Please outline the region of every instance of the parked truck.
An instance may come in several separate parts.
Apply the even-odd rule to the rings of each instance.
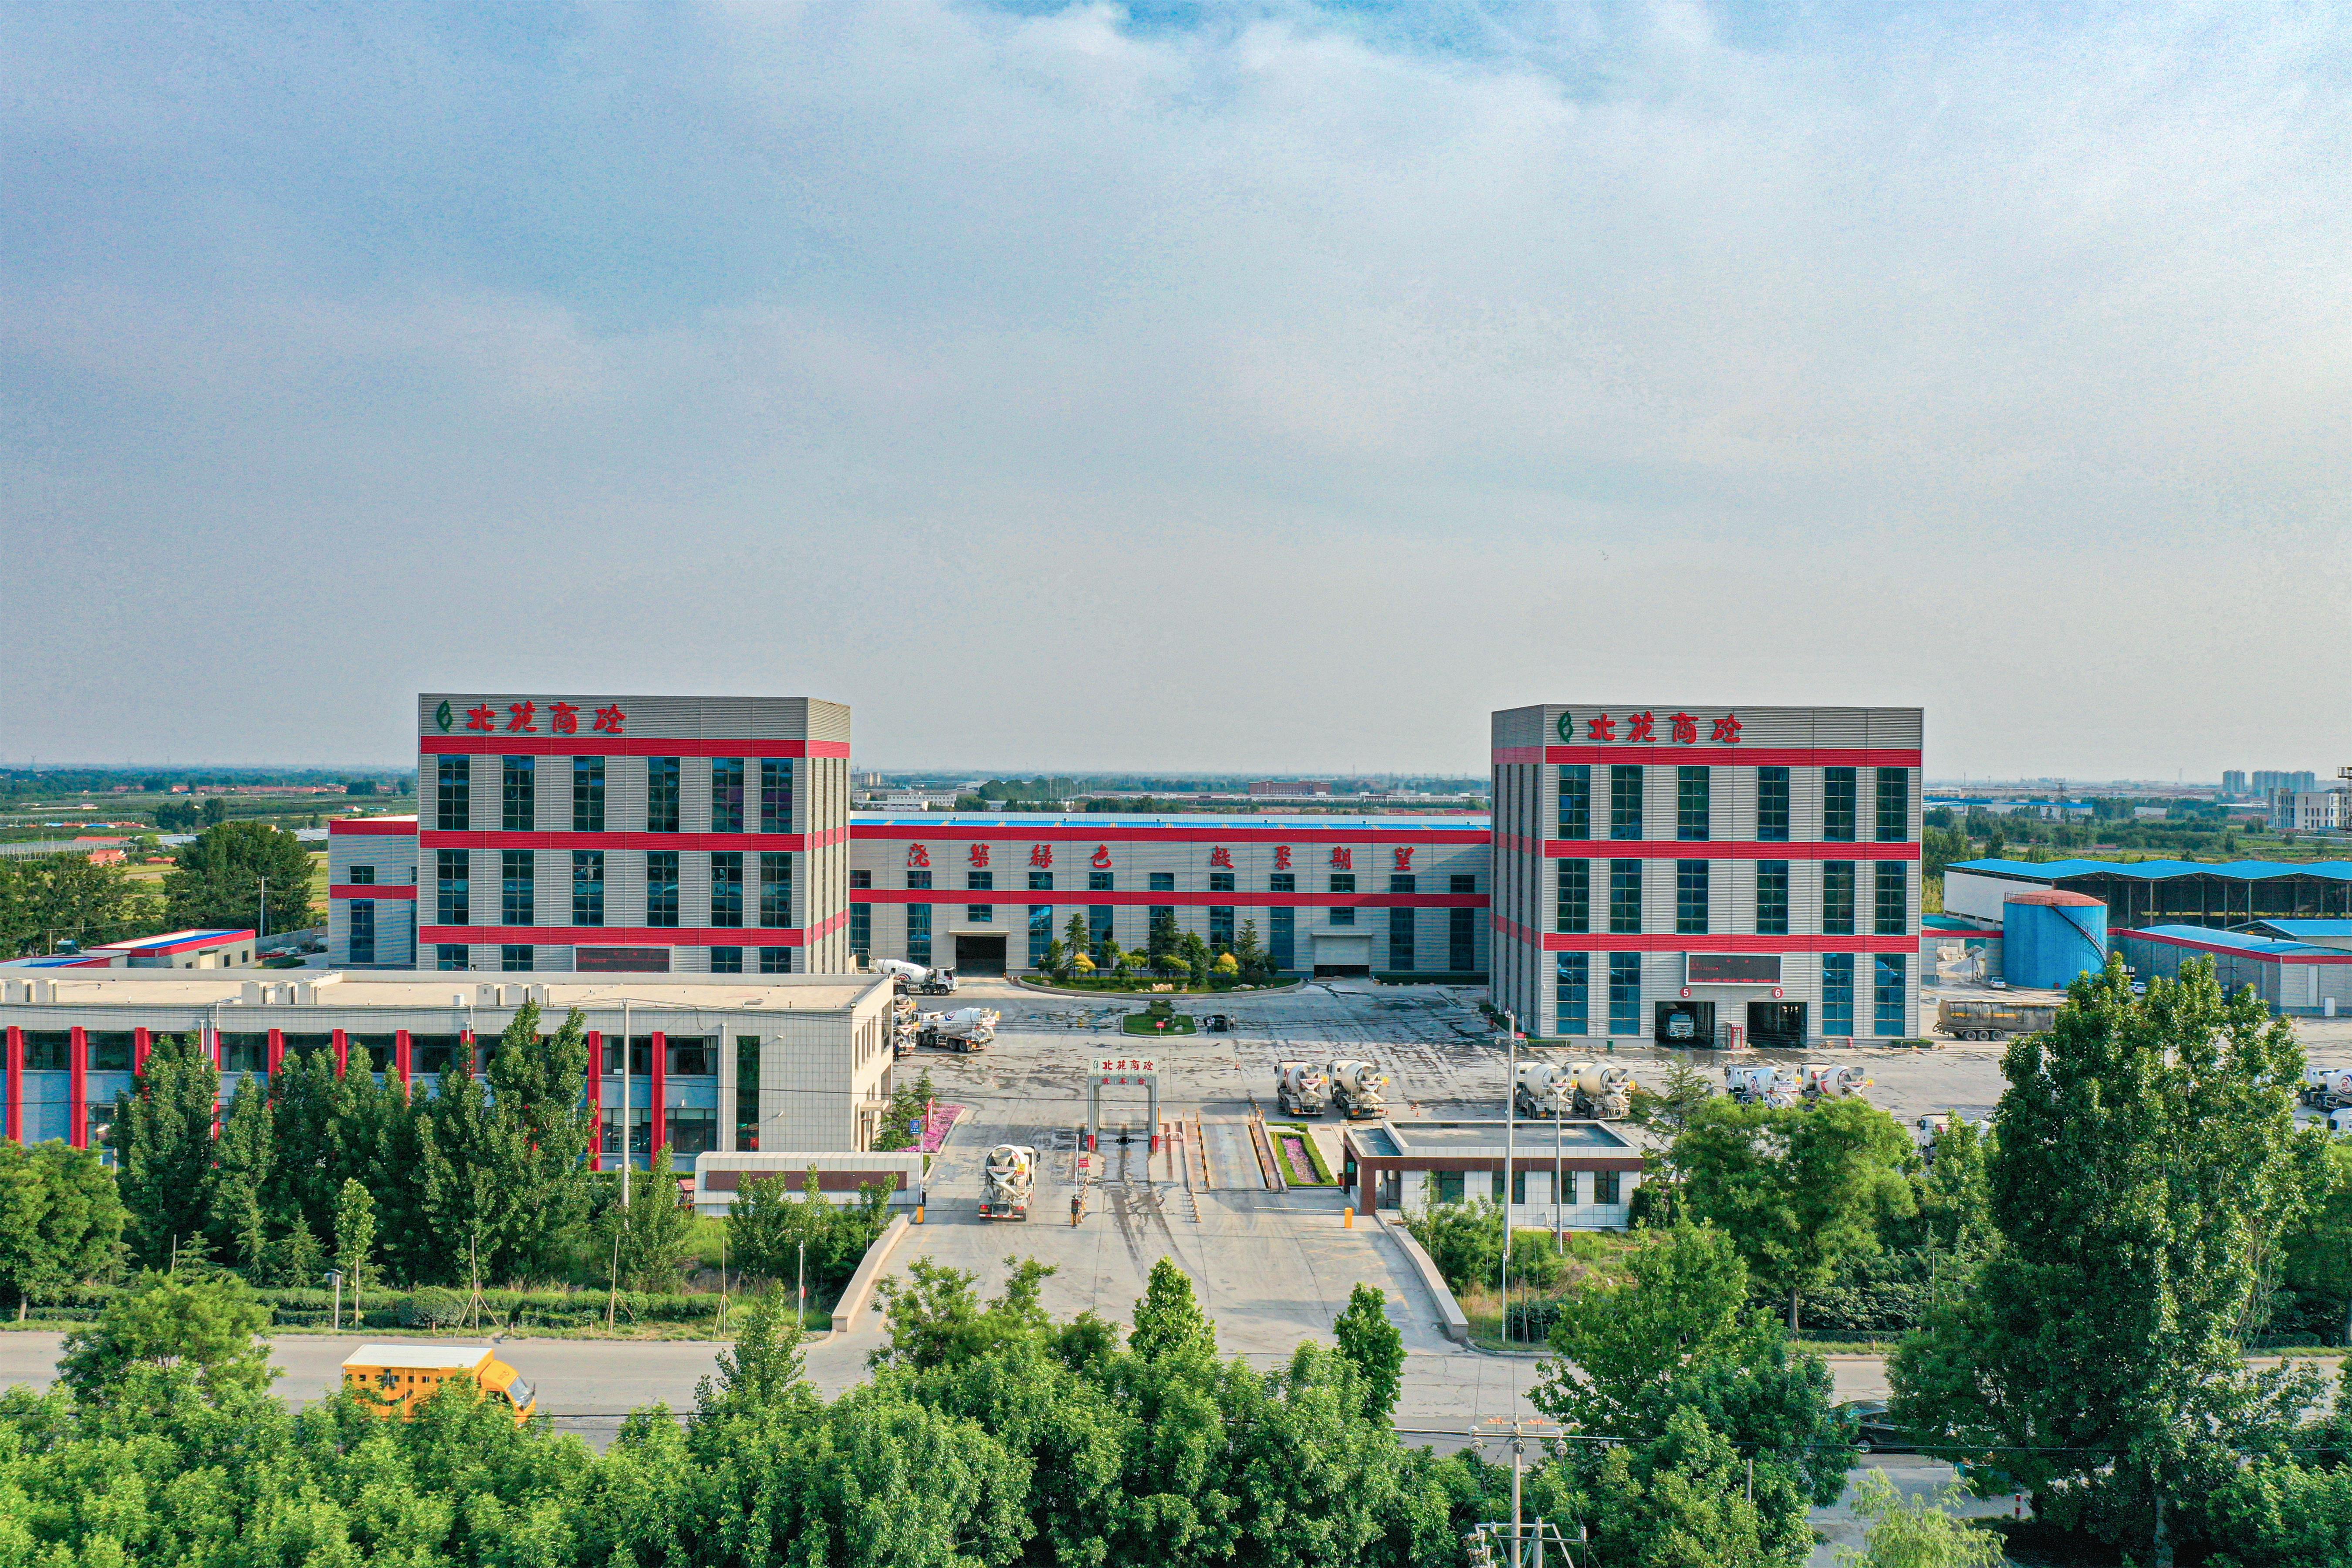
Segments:
[[[1839,1099],[1855,1096],[1874,1082],[1860,1066],[1817,1064],[1807,1064],[1801,1068],[1801,1089],[1805,1100]]]
[[[1002,1015],[996,1010],[971,1006],[950,1012],[920,1013],[918,1040],[919,1046],[969,1053],[982,1049],[991,1043]]]
[[[1515,1098],[1519,1114],[1534,1117],[1566,1117],[1576,1113],[1574,1070],[1552,1062],[1521,1062],[1517,1068]]]
[[[1276,1097],[1281,1112],[1290,1115],[1321,1115],[1329,1101],[1330,1079],[1325,1069],[1311,1063],[1289,1061],[1278,1065]]]
[[[1631,1070],[1622,1066],[1588,1061],[1570,1064],[1569,1070],[1573,1081],[1573,1109],[1576,1115],[1589,1119],[1615,1120],[1623,1118],[1631,1111],[1633,1079]]]
[[[344,1386],[365,1394],[367,1402],[380,1415],[411,1417],[448,1382],[469,1384],[480,1398],[490,1400],[512,1415],[518,1426],[526,1423],[536,1409],[536,1393],[513,1367],[496,1358],[492,1346],[440,1346],[425,1344],[362,1344],[343,1361],[341,1369]]]
[[[1791,1106],[1799,1102],[1801,1085],[1797,1075],[1790,1068],[1767,1065],[1737,1065],[1725,1068],[1727,1089],[1737,1102],[1744,1104],[1758,1103],[1778,1106]]]
[[[1938,1003],[1937,1029],[1956,1038],[1967,1040],[2006,1039],[2015,1035],[2044,1032],[2054,1026],[2056,1004],[2035,1004],[2006,1000],[1943,1000]]]
[[[930,968],[907,961],[885,958],[875,961],[875,971],[894,976],[898,993],[919,994],[951,994],[957,990],[957,975],[950,970]]]
[[[2299,1097],[2304,1104],[2324,1110],[2332,1110],[2352,1104],[2352,1070],[2341,1068],[2306,1068]]]
[[[981,1217],[1025,1220],[1034,1191],[1037,1154],[1034,1147],[1009,1144],[998,1144],[986,1154],[983,1171],[983,1194],[980,1209]]]
[[[1378,1118],[1385,1113],[1386,1106],[1383,1091],[1390,1080],[1371,1063],[1360,1060],[1337,1060],[1327,1068],[1333,1103],[1349,1120]]]

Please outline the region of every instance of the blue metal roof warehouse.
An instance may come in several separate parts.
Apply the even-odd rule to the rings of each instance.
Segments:
[[[1999,921],[2007,894],[2029,888],[2051,888],[2089,894],[2107,903],[2113,926],[2137,928],[2168,925],[2225,929],[2262,921],[2352,918],[2352,861],[2286,862],[2256,860],[2209,863],[2168,859],[2126,861],[2078,858],[2039,862],[1987,858],[1951,863],[1946,874],[1944,903],[1947,912]]]

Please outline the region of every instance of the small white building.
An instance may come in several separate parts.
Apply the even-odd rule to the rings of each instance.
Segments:
[[[1346,1127],[1341,1183],[1367,1214],[1378,1209],[1415,1216],[1438,1205],[1502,1198],[1508,1167],[1510,1224],[1514,1228],[1621,1229],[1630,1227],[1633,1195],[1643,1181],[1644,1135],[1621,1123],[1591,1121],[1519,1121],[1514,1150],[1505,1121],[1384,1121]]]

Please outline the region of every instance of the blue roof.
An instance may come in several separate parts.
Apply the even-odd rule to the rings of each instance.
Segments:
[[[2322,938],[2352,938],[2352,919],[2263,919],[2257,922],[2267,928],[2280,931],[2292,940],[2311,940]]]
[[[1940,932],[1974,934],[1997,939],[2003,935],[2000,926],[1987,926],[1969,918],[1936,913],[1922,915],[1922,930]]]
[[[2231,931],[2199,926],[2166,925],[2116,934],[2120,941],[2135,936],[2241,951],[2251,956],[2272,957],[2293,954],[2343,956],[2341,951],[2307,943],[2266,938],[2242,931]]]
[[[2104,874],[2147,881],[2191,875],[2206,875],[2249,881],[2287,876],[2306,876],[2352,882],[2352,861],[2284,862],[2256,860],[2209,863],[2161,858],[2133,862],[2078,858],[2034,862],[2000,858],[1984,858],[1951,863],[1952,868],[2045,881]]]
[[[1444,830],[1484,833],[1491,829],[1491,818],[1485,813],[1429,816],[1401,815],[1342,816],[1265,814],[1225,815],[1201,813],[1150,814],[1091,813],[996,813],[941,811],[904,815],[852,813],[851,823],[856,827],[934,828],[944,826],[1001,826],[1011,832],[1046,827],[1163,827],[1213,829],[1278,828],[1287,831]]]

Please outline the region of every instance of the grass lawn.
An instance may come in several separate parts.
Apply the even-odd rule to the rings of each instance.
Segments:
[[[1122,1027],[1127,1034],[1151,1037],[1190,1036],[1197,1033],[1197,1022],[1190,1016],[1178,1014],[1157,1019],[1147,1013],[1129,1013],[1124,1019]]]

